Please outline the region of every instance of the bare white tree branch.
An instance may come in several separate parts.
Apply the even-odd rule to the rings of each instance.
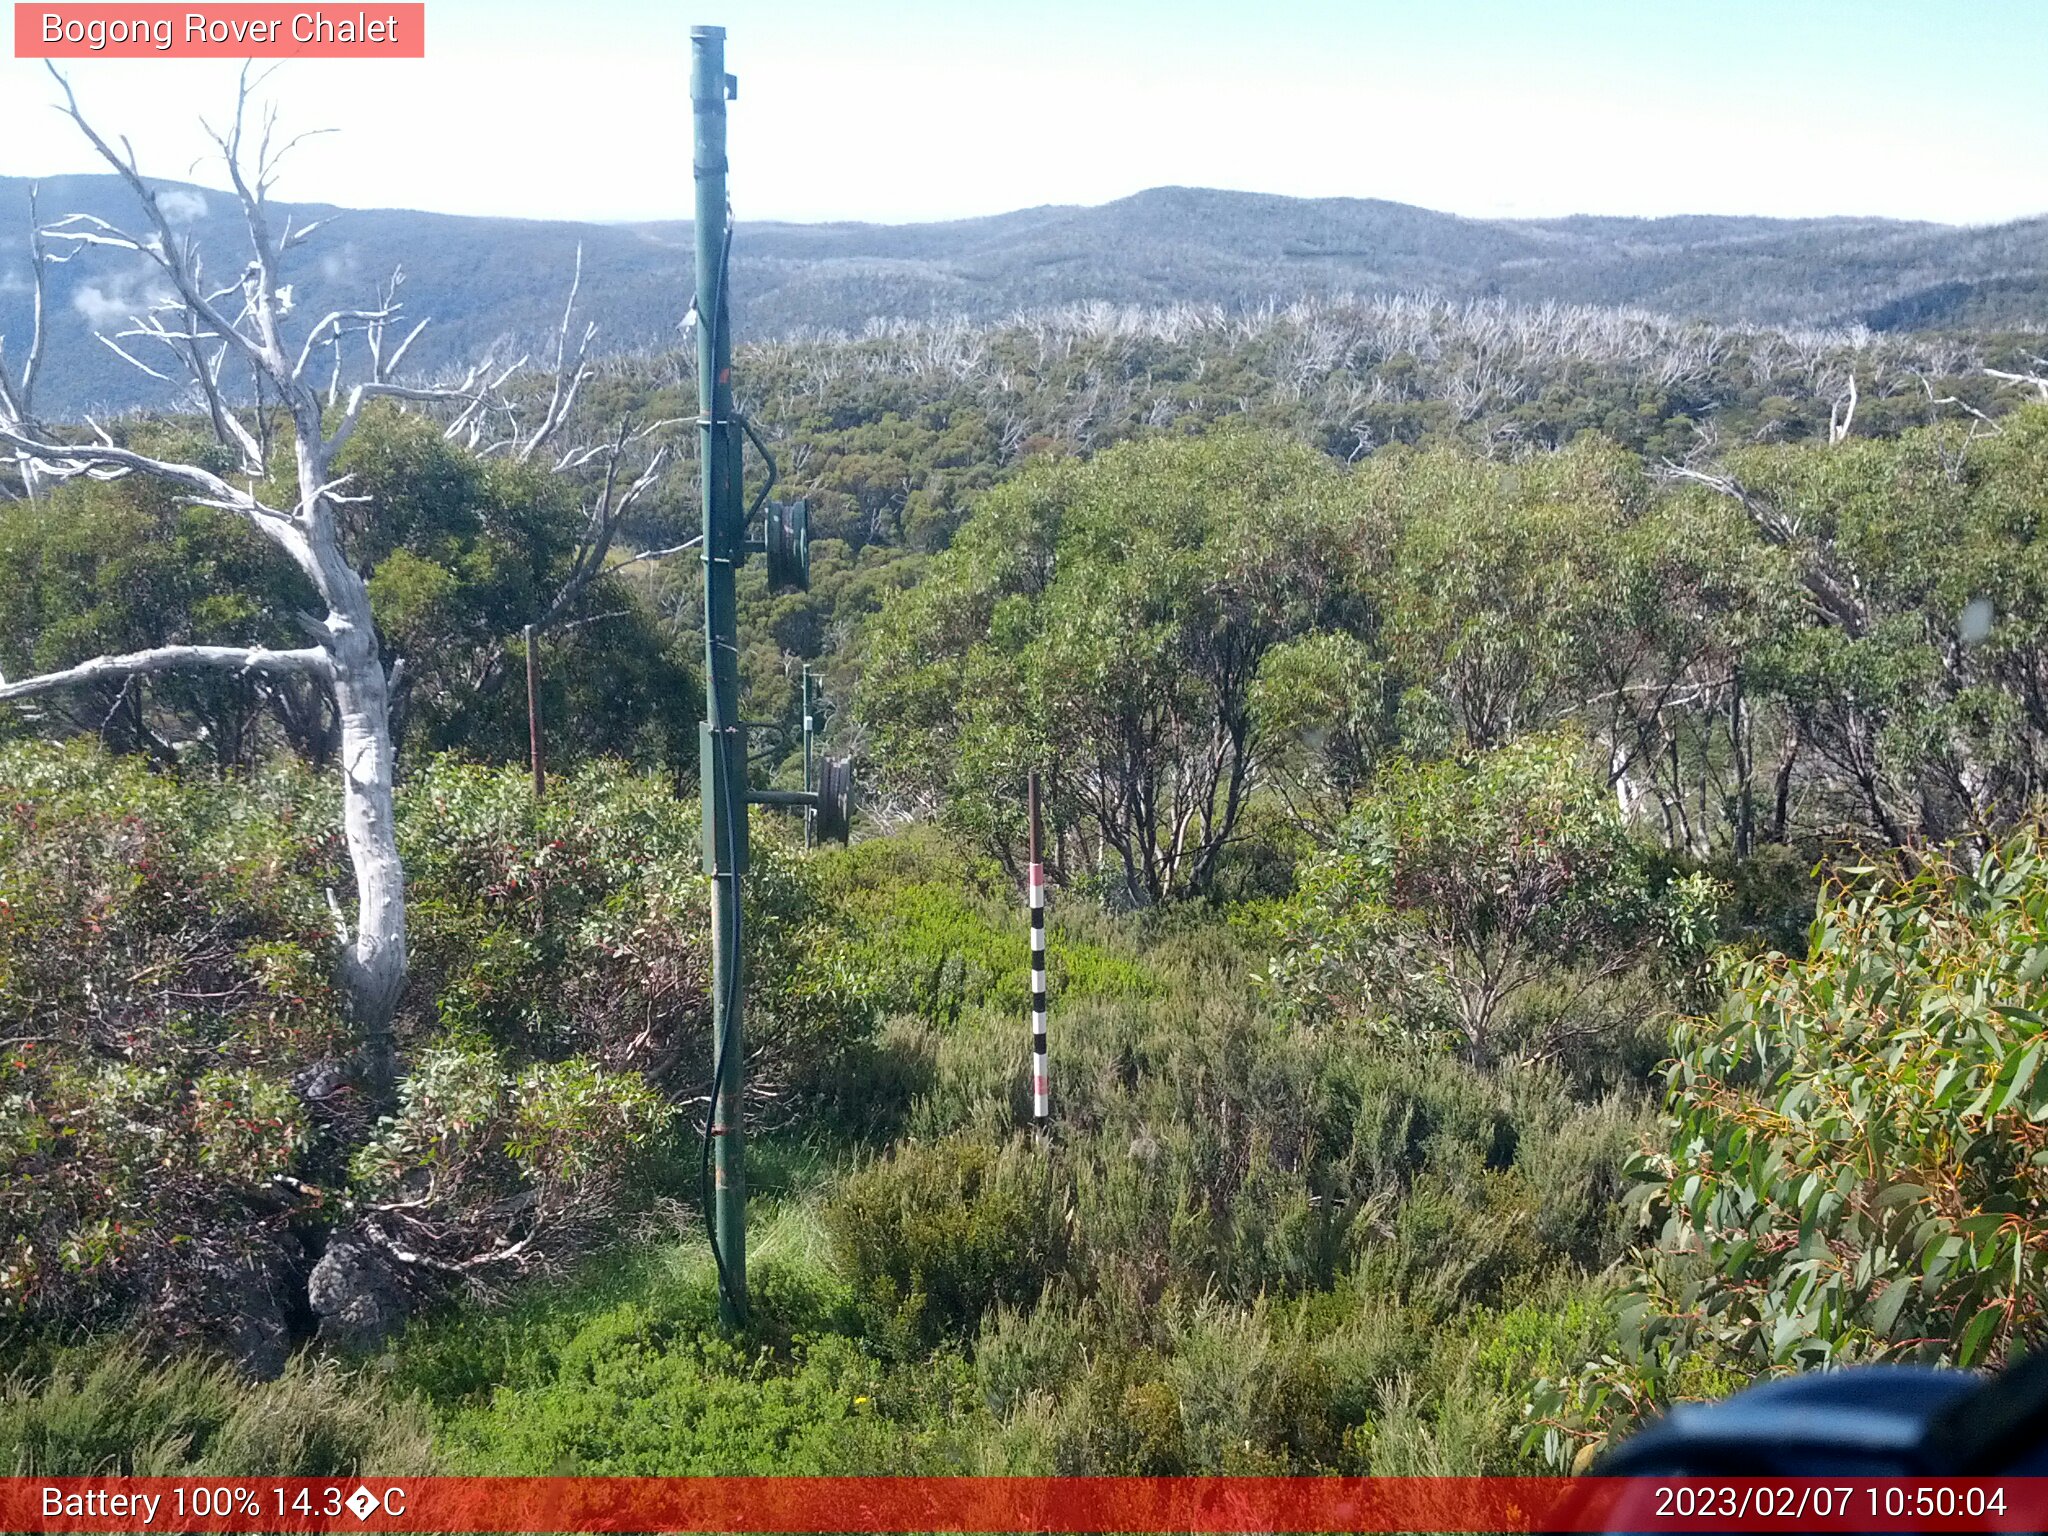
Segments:
[[[2048,403],[2048,378],[2038,374],[2010,372],[1986,367],[1983,371],[1988,376],[2003,381],[2029,387],[2035,390],[2039,399]]]
[[[28,345],[18,380],[9,377],[5,356],[4,337],[0,337],[0,424],[22,429],[33,426],[35,397],[44,350],[45,332],[46,268],[52,260],[41,230],[38,203],[39,187],[32,183],[29,193],[29,244],[31,295],[31,324]],[[25,495],[33,501],[39,487],[33,459],[17,453],[17,463]]]
[[[1846,396],[1831,405],[1829,439],[1831,445],[1838,444],[1848,437],[1858,404],[1858,387],[1853,367],[1849,373]]]
[[[279,651],[258,647],[179,645],[117,655],[103,655],[67,668],[15,682],[0,677],[0,702],[90,683],[174,671],[207,671],[249,675],[311,674],[326,676],[332,668],[327,651],[317,648]]]
[[[520,463],[529,460],[549,441],[567,420],[582,385],[591,376],[585,364],[589,347],[597,332],[594,321],[585,325],[572,358],[567,350],[581,284],[583,254],[580,242],[576,250],[574,273],[562,319],[556,332],[553,387],[548,406],[541,422],[516,450],[515,457]]]

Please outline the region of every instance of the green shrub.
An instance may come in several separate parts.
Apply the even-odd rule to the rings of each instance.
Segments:
[[[325,891],[346,884],[332,792],[289,766],[230,782],[159,775],[87,747],[21,743],[0,755],[0,1166],[0,1324],[25,1334],[140,1320],[151,1340],[218,1346],[261,1373],[280,1369],[311,1269],[331,1231],[375,1250],[399,1292],[433,1293],[460,1279],[490,1284],[610,1239],[618,1212],[650,1194],[672,1107],[708,1076],[707,935],[694,812],[657,783],[608,765],[561,776],[537,803],[523,774],[435,761],[400,789],[398,834],[410,881],[413,966],[398,1025],[406,1074],[398,1113],[375,1124],[344,1068],[353,1042],[333,980],[338,960]],[[870,988],[814,878],[783,835],[765,827],[755,837],[747,940],[752,1116],[874,1112],[859,1096],[888,1075],[875,1056]]]
[[[986,1454],[994,1470],[1093,1474],[1280,1473],[1455,1473],[1527,1471],[1516,1449],[1529,1369],[1580,1359],[1608,1338],[1609,1314],[1583,1281],[1555,1281],[1508,1310],[1477,1309],[1449,1317],[1396,1301],[1362,1274],[1336,1288],[1284,1302],[1233,1303],[1216,1296],[1171,1295],[1153,1305],[1099,1293],[1079,1302],[1051,1297],[1034,1310],[999,1309],[986,1320],[975,1347],[975,1367],[988,1411],[1000,1423]]]
[[[1436,1287],[1447,1306],[1489,1301],[1530,1274],[1559,1265],[1601,1267],[1619,1254],[1624,1232],[1614,1204],[1647,1120],[1629,1099],[1582,1100],[1569,1077],[1554,1070],[1503,1074],[1345,1029],[1306,1031],[1278,1026],[1220,988],[1202,991],[1168,971],[1167,994],[1137,1003],[1084,1002],[1054,1015],[1053,1089],[1060,1132],[1053,1155],[1073,1190],[1073,1267],[1090,1287],[1127,1285],[1154,1300],[1174,1288],[1197,1294],[1210,1288],[1239,1301],[1325,1289],[1368,1256],[1390,1285]],[[987,1015],[931,1042],[933,1079],[910,1119],[917,1136],[1002,1137],[1028,1117],[1026,1034],[1019,1019]],[[1402,1228],[1399,1208],[1425,1185],[1441,1226]]]
[[[355,1220],[349,1235],[369,1232],[385,1254],[402,1245],[414,1266],[457,1275],[496,1254],[508,1273],[580,1254],[611,1240],[610,1224],[642,1181],[654,1146],[673,1118],[673,1110],[634,1074],[606,1071],[583,1060],[533,1064],[514,1072],[489,1051],[441,1047],[416,1056],[400,1085],[396,1114],[382,1118],[352,1159],[348,1212]]]
[[[577,1313],[554,1305],[513,1330],[491,1321],[469,1329],[468,1359],[484,1334],[521,1341],[478,1380],[468,1369],[448,1370],[457,1356],[427,1336],[406,1348],[401,1378],[439,1384],[447,1404],[444,1438],[457,1465],[492,1474],[683,1475],[766,1473],[811,1475],[964,1470],[981,1413],[966,1366],[954,1355],[894,1367],[849,1335],[845,1288],[812,1272],[770,1261],[753,1266],[749,1328],[729,1337],[718,1324],[715,1284],[702,1264],[685,1275],[658,1270],[660,1282],[631,1297]]]
[[[1713,940],[1718,890],[1701,875],[1682,876],[1657,885],[1646,852],[1628,836],[1601,782],[1584,768],[1581,748],[1564,740],[1530,736],[1462,762],[1389,765],[1346,826],[1340,844],[1305,870],[1297,898],[1284,909],[1266,984],[1306,1020],[1361,1019],[1385,1031],[1453,1041],[1473,1060],[1487,1060],[1508,1044],[1527,1059],[1547,1059],[1588,1021],[1569,1008],[1530,1038],[1502,1041],[1529,989],[1540,982],[1569,983],[1575,996],[1660,954],[1682,967],[1699,961]]]
[[[1828,887],[1803,958],[1774,953],[1729,960],[1722,1009],[1682,1025],[1669,1081],[1670,1147],[1642,1165],[1663,1224],[1657,1246],[1642,1257],[1622,1319],[1623,1353],[1540,1395],[1550,1453],[1557,1458],[1663,1402],[1769,1371],[1895,1358],[1991,1366],[2048,1338],[2048,1306],[2033,1267],[2048,1228],[2048,1078],[2039,1072],[2048,1037],[2048,853],[2041,829],[2026,829],[1975,863],[1932,857],[1910,878],[1849,870]]]
[[[277,1180],[292,1174],[321,1181],[332,1168],[329,1139],[292,1084],[297,1070],[345,1050],[349,1034],[333,984],[332,938],[320,889],[339,879],[331,797],[301,772],[283,769],[234,784],[168,779],[89,747],[26,745],[0,748],[0,1071],[0,1323],[65,1326],[104,1324],[141,1305],[161,1334],[220,1342],[242,1327],[253,1304],[282,1337],[270,1280],[293,1251]]]
[[[896,837],[875,839],[819,859],[824,888],[836,901],[856,935],[858,962],[871,973],[883,1007],[939,1028],[952,1028],[966,1012],[988,1007],[1018,1012],[1029,1007],[1030,967],[1027,914],[1020,887],[991,862],[974,862],[931,828]],[[1056,910],[1048,927],[1047,970],[1053,995],[1063,1003],[1094,997],[1156,996],[1162,981],[1136,953],[1131,937],[1077,904],[1074,911]]]
[[[610,1069],[635,1071],[666,1092],[695,1095],[709,1074],[709,924],[694,802],[679,800],[660,782],[609,764],[590,765],[555,780],[538,802],[522,775],[443,760],[428,765],[407,785],[401,808],[401,838],[414,914],[414,1001],[434,1014],[417,1025],[491,1043],[515,1061],[585,1056]],[[792,851],[787,832],[763,818],[751,839],[746,946],[750,1079],[756,1119],[843,1104],[843,1078],[872,1038],[874,987],[813,871]]]
[[[11,1448],[12,1464],[0,1463],[13,1476],[188,1476],[192,1475],[345,1476],[367,1473],[422,1474],[440,1470],[431,1448],[432,1424],[416,1405],[389,1397],[329,1364],[294,1363],[278,1380],[252,1384],[228,1368],[189,1358],[153,1364],[121,1346],[63,1352],[34,1378],[16,1375],[0,1383],[0,1444]]]
[[[1068,1200],[1042,1150],[1019,1138],[999,1147],[964,1137],[927,1145],[911,1144],[849,1176],[826,1212],[834,1248],[872,1335],[902,1354],[971,1336],[985,1311],[998,1304],[1031,1302],[1064,1261],[1068,1240]]]
[[[1282,1473],[1332,1464],[1337,1456],[1343,1426],[1333,1422],[1331,1384],[1324,1357],[1294,1329],[1275,1325],[1263,1300],[1240,1310],[1206,1297],[1174,1317],[1167,1380],[1179,1404],[1188,1468],[1211,1473]]]
[[[1668,1161],[1659,1160],[1670,1215],[1663,1246],[1673,1253],[1697,1252],[1715,1271],[1707,1295],[1717,1334],[1761,1366],[1897,1353],[1938,1354],[1967,1366],[1994,1362],[2048,1338],[2048,1307],[2028,1260],[2048,1236],[2048,1079],[2037,1072],[2048,1044],[2048,854],[2039,831],[2026,831],[1973,866],[1937,861],[1909,880],[1832,888],[1803,961],[1770,954],[1735,966],[1719,1018],[1690,1021],[1679,1032],[1670,1110],[1679,1118]]]
[[[1624,1202],[1632,1181],[1633,1169],[1649,1130],[1649,1118],[1640,1099],[1614,1094],[1590,1105],[1575,1104],[1563,1115],[1527,1115],[1518,1139],[1516,1163],[1535,1195],[1534,1232],[1544,1248],[1590,1271],[1602,1268],[1625,1249],[1632,1227]]]

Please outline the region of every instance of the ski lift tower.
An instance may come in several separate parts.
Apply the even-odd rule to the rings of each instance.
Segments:
[[[721,1319],[729,1328],[743,1325],[747,1315],[743,1101],[742,881],[747,869],[749,803],[803,809],[819,840],[847,841],[854,794],[850,764],[844,759],[824,759],[815,785],[811,780],[808,696],[806,702],[806,780],[804,790],[751,790],[749,784],[748,723],[740,718],[736,572],[751,552],[764,553],[770,586],[783,590],[808,588],[808,514],[805,502],[770,503],[776,468],[765,444],[733,403],[728,290],[733,231],[726,182],[726,103],[737,95],[737,79],[725,71],[723,28],[693,27],[691,89],[694,122],[696,348],[704,590],[706,715],[700,727],[700,780],[704,870],[712,877],[712,1097],[705,1128],[703,1165],[707,1226],[718,1274]],[[743,503],[743,435],[756,444],[767,476],[751,507]],[[761,533],[749,536],[758,513]]]

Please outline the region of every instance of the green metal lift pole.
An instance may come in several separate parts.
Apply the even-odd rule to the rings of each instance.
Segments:
[[[717,1071],[710,1110],[714,1183],[713,1231],[719,1271],[721,1320],[730,1328],[746,1322],[745,1188],[742,1101],[744,1044],[739,916],[746,841],[746,744],[739,712],[735,570],[745,553],[740,478],[740,442],[730,383],[730,333],[726,287],[727,227],[726,103],[734,84],[724,69],[724,29],[700,25],[692,29],[691,93],[694,113],[695,265],[699,394],[699,446],[706,639],[705,662],[707,717],[700,732],[700,771],[706,871],[713,876],[713,1044]]]

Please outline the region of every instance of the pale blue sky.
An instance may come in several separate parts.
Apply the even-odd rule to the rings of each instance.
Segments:
[[[742,95],[732,110],[733,199],[742,218],[915,220],[975,215],[1048,202],[1095,203],[1171,182],[1303,195],[1382,197],[1480,216],[1671,213],[1872,214],[1982,223],[2048,211],[2048,5],[2036,0],[1973,0],[1965,6],[1891,0],[1631,0],[1180,0],[892,0],[429,0],[426,60],[293,62],[275,80],[290,125],[342,129],[303,148],[281,195],[347,204],[590,219],[680,217],[688,212],[687,28],[693,20],[725,24]],[[81,61],[72,73],[88,109],[141,146],[146,170],[208,181],[193,117],[221,106],[233,68],[209,61]],[[0,173],[47,174],[92,168],[49,102],[40,63],[0,59]]]

